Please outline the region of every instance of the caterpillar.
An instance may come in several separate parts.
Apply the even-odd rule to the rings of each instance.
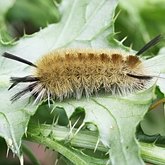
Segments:
[[[87,48],[89,49],[68,48],[58,49],[48,53],[40,58],[34,63],[20,57],[14,55],[7,52],[3,53],[3,57],[17,61],[28,65],[34,68],[34,72],[30,75],[23,77],[11,77],[10,79],[12,84],[9,88],[9,90],[21,83],[29,83],[26,87],[12,96],[11,101],[16,101],[24,95],[28,93],[33,96],[35,96],[35,101],[40,101],[44,99],[51,100],[61,100],[72,97],[79,99],[84,95],[87,97],[97,94],[101,92],[105,92],[114,95],[126,95],[146,88],[148,83],[155,77],[146,70],[142,60],[139,55],[140,55],[150,48],[155,45],[161,40],[162,36],[158,35],[149,42],[143,47],[135,54],[131,54],[117,49],[97,49]]]

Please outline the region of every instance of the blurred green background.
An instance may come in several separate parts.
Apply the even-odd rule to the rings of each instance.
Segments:
[[[55,23],[60,20],[60,15],[57,7],[58,5],[59,0],[58,1],[50,0],[43,1],[39,0],[8,0],[4,1],[0,0],[0,29],[3,40],[6,41],[13,39],[11,38],[18,39],[25,34],[32,34],[42,28],[46,27],[48,24]]]

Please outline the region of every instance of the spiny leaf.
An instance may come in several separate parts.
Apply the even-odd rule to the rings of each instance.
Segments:
[[[10,100],[10,94],[7,90],[7,88],[6,86],[2,87],[1,85],[0,94],[0,102],[1,106],[0,111],[0,136],[5,138],[7,144],[9,148],[21,158],[20,148],[21,144],[21,139],[23,135],[26,131],[27,125],[31,115],[33,115],[30,113],[36,109],[35,105],[33,108],[31,105],[25,106],[25,101],[24,103],[16,104],[11,104]]]
[[[0,48],[0,55],[5,51],[7,51],[22,57],[28,60],[33,62],[41,56],[46,53],[56,48],[72,45],[73,42],[75,46],[81,46],[80,42],[85,44],[86,46],[91,47],[91,42],[97,41],[97,36],[101,36],[101,32],[108,29],[111,24],[111,20],[113,16],[114,10],[117,3],[115,0],[110,1],[102,0],[103,1],[98,0],[94,1],[86,0],[82,1],[78,0],[64,0],[60,6],[59,10],[60,10],[62,14],[62,18],[60,22],[56,24],[49,25],[47,28],[43,29],[39,32],[29,36],[25,36],[15,43],[7,45],[3,45],[2,41]],[[22,100],[15,103],[11,107],[10,97],[19,89],[15,89],[10,92],[6,91],[9,85],[9,80],[10,76],[20,76],[28,74],[26,73],[31,73],[30,68],[22,64],[18,64],[17,62],[2,58],[1,56],[0,61],[1,66],[0,71],[1,78],[0,79],[0,83],[6,87],[0,89],[2,90],[1,105],[6,105],[1,107],[1,111],[3,114],[1,117],[0,125],[2,125],[1,121],[3,121],[7,128],[1,134],[6,140],[11,139],[14,146],[14,150],[12,146],[11,148],[19,157],[20,153],[19,147],[21,142],[21,138],[25,132],[30,115],[33,115],[37,108],[34,106],[28,107],[31,109],[26,111],[26,103],[29,101],[22,102]],[[10,120],[10,124],[6,119],[8,107],[12,109],[10,113],[10,117],[15,118],[15,120]],[[25,123],[21,128],[17,127],[10,127],[16,125],[17,125],[21,122]],[[89,41],[83,41],[83,35],[87,35],[91,38],[88,38]],[[92,22],[93,18],[101,17],[104,16],[101,20],[93,21]],[[16,112],[21,110],[22,114],[19,115],[21,120],[17,120],[18,116],[18,112]],[[93,33],[93,27],[95,27],[95,31]],[[75,41],[77,37],[80,41]],[[27,111],[30,111],[30,114],[27,114]],[[5,135],[5,131],[10,133],[6,134]],[[107,40],[102,38],[103,40],[102,42]],[[105,45],[107,45],[107,41]],[[9,137],[12,136],[13,138]]]
[[[57,104],[56,102],[54,106],[59,106],[64,107],[69,117],[72,114],[76,107],[80,106],[84,108],[86,115],[84,121],[86,123],[91,123],[95,124],[98,128],[99,132],[100,140],[106,147],[109,147],[110,161],[113,164],[131,164],[129,163],[143,164],[143,162],[139,155],[137,140],[135,138],[135,133],[137,124],[142,120],[150,105],[153,98],[153,88],[151,88],[146,91],[130,97],[125,98],[105,96],[101,97],[101,96],[93,98],[86,100],[86,99],[79,101],[75,101],[73,100]]]
[[[108,43],[107,38],[108,34],[114,35],[113,28],[113,18],[114,12],[117,2],[114,0],[83,0],[85,1],[77,0],[63,0],[60,9],[63,17],[59,23],[51,25],[37,33],[30,36],[26,36],[13,45],[7,48],[1,46],[1,53],[6,49],[12,53],[16,54],[33,62],[42,55],[56,48],[67,47],[81,47],[106,48],[110,45],[115,45],[112,42]],[[113,164],[144,164],[140,156],[139,155],[138,144],[135,138],[135,130],[137,125],[143,118],[149,107],[154,96],[153,93],[154,88],[151,88],[138,94],[123,98],[103,95],[104,96],[92,97],[89,100],[83,99],[79,101],[73,100],[68,100],[61,103],[55,103],[55,106],[59,106],[64,107],[68,116],[71,116],[76,107],[84,107],[86,115],[84,120],[84,124],[88,122],[93,123],[98,127],[100,139],[106,147],[109,147],[109,152],[110,156],[109,161]],[[14,114],[20,109],[26,114],[31,115],[35,113],[36,107],[32,106],[30,111],[25,109],[25,104],[19,102],[14,103],[14,107],[11,107],[9,100],[9,95],[16,92],[14,89],[10,94],[7,90],[7,86],[9,85],[8,80],[10,76],[18,76],[22,74],[26,75],[27,72],[31,73],[29,68],[21,64],[19,65],[12,61],[8,61],[1,58],[0,60],[1,66],[0,74],[1,76],[0,83],[5,85],[2,95],[1,105],[5,104],[5,97],[8,100],[2,111],[4,115],[0,121],[4,121],[7,126],[7,130],[14,138],[11,140],[19,154],[19,149],[21,138],[25,131],[29,118],[27,118],[23,121],[27,124],[23,125],[24,130],[20,130],[20,135],[16,134],[16,127],[12,128],[11,125],[17,125],[21,122],[18,120],[10,120],[11,124],[8,123],[6,119],[8,107],[12,108],[11,116],[17,118],[18,116]],[[7,140],[7,138],[4,133],[0,135]],[[78,165],[79,159],[75,160]],[[21,114],[20,118],[23,118]]]

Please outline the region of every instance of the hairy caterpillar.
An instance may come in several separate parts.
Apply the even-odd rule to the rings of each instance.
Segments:
[[[146,88],[148,83],[152,80],[155,76],[149,74],[145,68],[143,62],[139,56],[144,52],[151,47],[155,45],[161,40],[162,36],[158,35],[143,47],[134,55],[118,50],[110,49],[106,50],[102,49],[58,49],[43,56],[37,62],[33,63],[24,59],[6,52],[2,56],[7,58],[21,62],[31,66],[35,68],[34,73],[30,75],[23,77],[11,77],[12,84],[9,88],[9,90],[20,83],[30,83],[23,89],[14,95],[11,99],[13,101],[17,100],[27,93],[35,96],[37,101],[44,99],[55,99],[62,100],[66,98],[73,97],[80,99],[82,95],[88,96],[99,93],[101,91],[113,94],[126,94],[138,91]]]

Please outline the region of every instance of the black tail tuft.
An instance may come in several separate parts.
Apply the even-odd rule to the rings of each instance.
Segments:
[[[27,82],[32,82],[39,81],[39,78],[37,77],[30,76],[27,76],[23,77],[11,77],[11,80],[9,80],[13,83],[12,84],[8,89],[9,91],[11,89],[18,84],[24,82],[22,83]]]
[[[21,62],[34,67],[38,67],[36,65],[29,61],[22,58],[6,52],[2,54],[3,57],[17,61]]]
[[[161,35],[159,35],[157,36],[150,41],[136,53],[136,55],[140,55],[146,51],[147,50],[154,46],[163,39],[163,36]]]

